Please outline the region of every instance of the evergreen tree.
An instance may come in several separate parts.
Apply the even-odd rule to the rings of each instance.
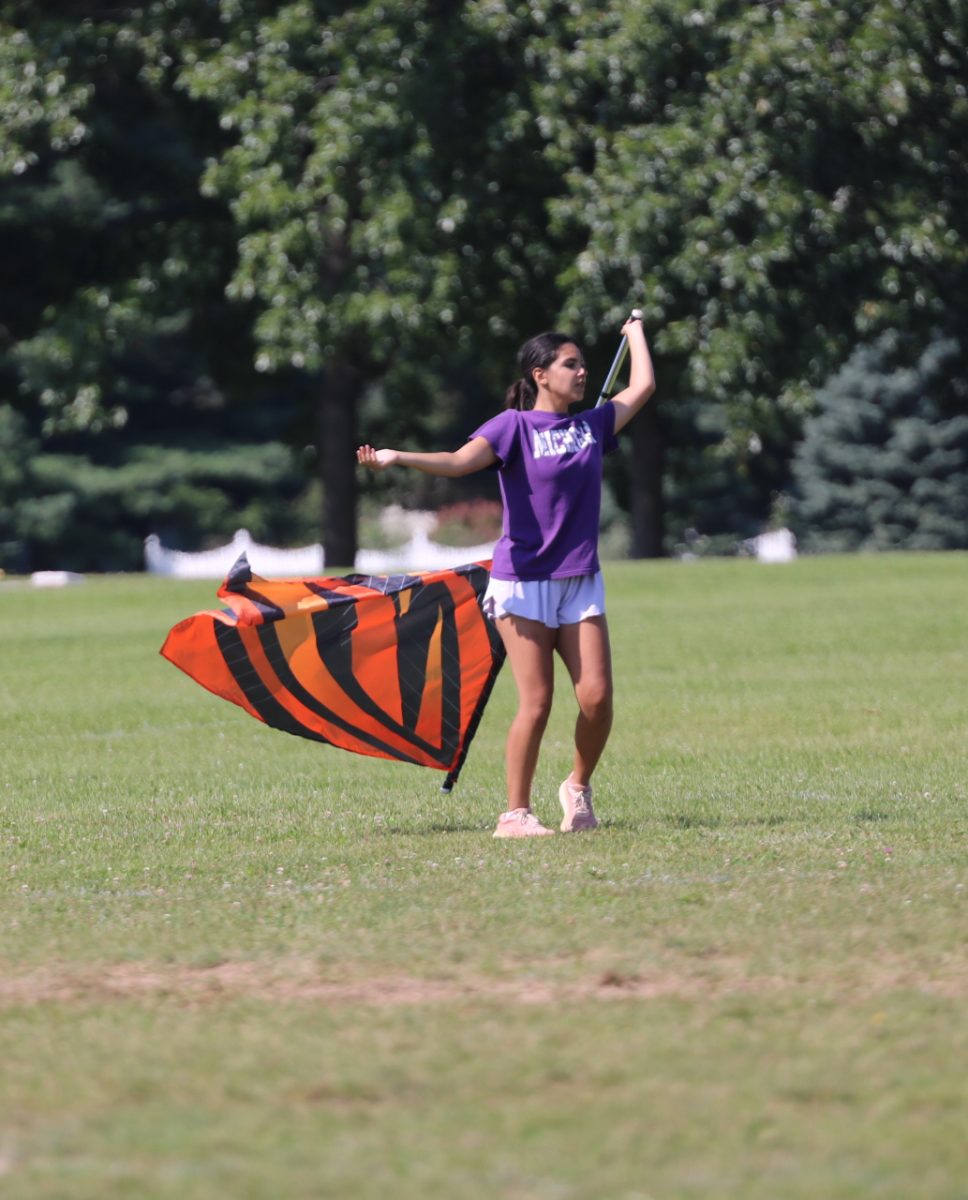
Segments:
[[[968,423],[959,375],[951,371],[959,361],[959,347],[953,339],[936,338],[913,364],[905,366],[903,340],[892,332],[855,351],[843,368],[817,394],[817,413],[809,420],[793,463],[798,496],[794,512],[801,543],[808,550],[829,551],[968,548]]]

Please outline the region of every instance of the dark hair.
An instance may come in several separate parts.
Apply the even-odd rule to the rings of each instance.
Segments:
[[[518,363],[523,375],[507,389],[505,397],[505,408],[525,411],[533,408],[537,397],[537,387],[534,381],[532,372],[537,368],[546,368],[553,363],[561,346],[576,342],[572,336],[558,332],[544,332],[533,337],[523,344],[518,353]]]

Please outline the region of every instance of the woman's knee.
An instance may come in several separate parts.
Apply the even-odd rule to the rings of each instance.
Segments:
[[[585,718],[596,723],[603,723],[611,720],[613,715],[613,689],[609,680],[603,679],[592,682],[584,683],[575,690],[580,709]]]
[[[536,689],[519,697],[518,718],[542,729],[546,726],[551,713],[553,694],[552,690]]]

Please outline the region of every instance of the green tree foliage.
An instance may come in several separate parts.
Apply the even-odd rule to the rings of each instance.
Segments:
[[[21,557],[26,550],[33,567],[54,565],[65,570],[141,570],[144,564],[144,537],[155,532],[170,546],[220,544],[226,540],[226,531],[246,528],[257,540],[271,542],[315,542],[318,532],[311,513],[301,503],[301,479],[293,473],[290,449],[281,444],[223,446],[198,440],[192,448],[137,445],[105,462],[77,454],[37,454],[30,463],[26,498],[20,499],[17,526]]]
[[[81,114],[91,94],[92,83],[70,78],[70,40],[61,36],[50,37],[52,26],[46,22],[28,29],[22,23],[28,11],[25,4],[3,3],[0,7],[0,19],[3,36],[0,40],[0,173],[19,176],[36,164],[51,146],[59,151],[80,144],[87,131]]]
[[[564,324],[585,341],[593,372],[605,369],[619,321],[632,305],[644,306],[656,351],[660,392],[632,428],[633,454],[610,482],[633,517],[635,553],[658,554],[688,525],[709,533],[746,533],[782,486],[814,392],[862,341],[897,327],[919,343],[964,328],[966,313],[966,10],[959,0],[754,0],[622,0],[605,7],[564,0],[359,0],[156,0],[141,4],[0,4],[0,384],[45,454],[62,455],[97,490],[78,457],[105,471],[144,466],[143,446],[161,445],[176,481],[192,436],[219,438],[248,462],[251,443],[315,444],[328,561],[349,561],[356,547],[356,437],[460,436],[501,393],[517,342],[538,328]],[[50,512],[68,512],[62,492],[46,491]],[[305,458],[290,456],[290,474],[302,487]],[[678,527],[664,535],[665,504]]]
[[[781,4],[709,0],[627,0],[602,15],[577,6],[569,10],[570,40],[561,40],[547,72],[544,107],[554,114],[554,142],[571,167],[569,196],[552,206],[559,224],[586,232],[587,245],[562,274],[571,300],[565,311],[594,337],[602,319],[642,300],[655,336],[662,427],[653,434],[668,443],[677,481],[710,474],[704,458],[726,463],[729,479],[751,480],[762,497],[782,481],[814,389],[847,355],[858,339],[894,327],[917,331],[964,328],[966,312],[968,98],[965,90],[968,10],[957,0],[796,0]],[[642,459],[654,491],[662,478],[658,463]]]
[[[233,141],[208,167],[203,190],[229,204],[238,229],[238,259],[229,294],[259,305],[254,327],[259,370],[293,367],[318,377],[318,435],[325,485],[324,544],[329,561],[349,561],[355,551],[355,446],[359,434],[358,409],[366,387],[380,382],[426,412],[430,381],[470,360],[479,379],[494,380],[493,360],[510,360],[523,324],[549,317],[558,308],[552,282],[557,265],[546,230],[545,202],[555,181],[541,168],[542,133],[529,104],[525,48],[493,25],[487,5],[431,1],[375,0],[350,6],[307,0],[278,5],[239,0],[222,6],[223,33],[181,73],[181,86],[214,106]],[[413,370],[416,362],[430,363],[432,371]]]
[[[953,339],[935,339],[912,366],[904,365],[903,340],[886,333],[869,346],[861,347],[817,395],[817,411],[807,422],[804,439],[796,451],[795,474],[799,496],[795,511],[802,544],[808,549],[827,551],[909,549],[934,550],[968,547],[968,416],[964,411],[964,378],[958,375],[959,347]]]
[[[122,431],[103,430],[95,437],[78,434],[43,439],[31,433],[26,418],[7,405],[0,408],[0,569],[16,572],[47,568],[114,571],[142,569],[144,537],[157,532],[168,545],[190,549],[223,542],[238,528],[247,528],[259,542],[298,544],[318,540],[318,523],[304,474],[289,447],[278,441],[240,443],[202,432],[197,413],[193,416],[194,435],[181,441],[170,436],[148,439],[139,411]],[[131,441],[132,425],[139,426],[139,435]]]
[[[21,505],[26,494],[30,460],[34,451],[34,445],[28,434],[26,422],[9,407],[0,407],[0,569],[22,569],[24,556],[21,535]]]
[[[227,310],[222,291],[235,246],[228,212],[200,194],[199,177],[205,157],[219,139],[215,116],[180,98],[163,75],[150,72],[143,26],[150,14],[124,6],[95,8],[96,16],[76,19],[76,9],[10,3],[0,8],[0,43],[6,47],[0,102],[14,137],[0,157],[7,170],[0,179],[0,248],[3,266],[0,318],[6,331],[9,371],[16,372],[22,396],[42,406],[47,431],[121,427],[132,403],[155,402],[164,383],[154,378],[145,389],[146,361],[171,359],[173,342],[196,346],[195,360],[181,386],[205,389],[213,366],[205,360],[224,340]],[[154,4],[151,15],[162,16],[167,6]]]
[[[307,475],[280,437],[297,438],[300,394],[291,374],[269,385],[252,370],[251,312],[223,294],[235,257],[235,230],[229,210],[201,192],[200,179],[206,161],[226,139],[212,110],[174,89],[175,56],[207,29],[173,20],[169,6],[44,6],[0,5],[0,99],[8,133],[0,158],[0,383],[4,391],[7,462],[0,472],[0,566],[136,569],[142,565],[142,538],[153,531],[186,548],[219,541],[244,524],[259,538],[315,540],[319,533],[290,509]],[[196,5],[212,31],[213,9]],[[8,482],[16,464],[17,486]]]
[[[203,397],[285,391],[297,377],[314,400],[291,433],[316,443],[323,482],[323,537],[329,562],[350,562],[355,551],[355,446],[362,400],[378,386],[392,398],[381,433],[443,425],[433,394],[459,397],[503,386],[522,329],[549,323],[558,306],[553,284],[558,262],[546,229],[546,200],[558,183],[540,163],[543,135],[527,101],[528,73],[523,47],[494,25],[485,6],[442,2],[342,4],[305,0],[284,4],[166,0],[162,3],[106,6],[78,21],[18,4],[5,6],[10,31],[34,48],[36,76],[55,68],[84,86],[71,95],[79,132],[70,147],[49,134],[60,111],[39,119],[29,187],[12,190],[7,232],[24,262],[64,263],[62,283],[40,274],[37,310],[14,324],[10,364],[23,390],[47,411],[46,430],[119,428],[131,419],[139,381],[158,393],[157,370],[130,371],[131,358],[185,360],[190,349]],[[55,216],[42,247],[30,227],[29,211],[39,199]],[[278,381],[262,387],[243,374],[253,365]]]

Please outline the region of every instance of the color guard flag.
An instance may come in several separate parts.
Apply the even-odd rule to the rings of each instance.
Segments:
[[[267,581],[253,574],[243,554],[217,593],[229,608],[198,613],[173,626],[160,653],[203,686],[274,728],[363,754],[423,765],[448,772],[442,788],[448,792],[456,780],[504,658],[503,644],[479,607],[489,576],[489,561],[434,572]]]

